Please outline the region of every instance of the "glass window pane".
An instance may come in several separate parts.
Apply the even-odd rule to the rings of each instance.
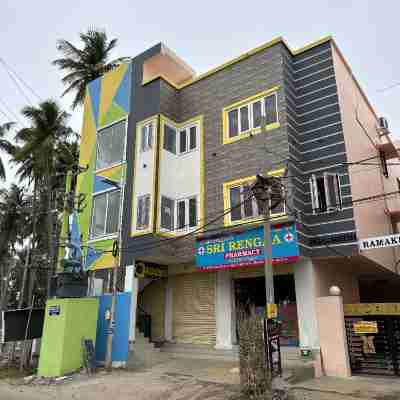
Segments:
[[[267,124],[269,124],[277,122],[277,117],[276,100],[276,96],[275,94],[269,96],[265,98],[265,104],[266,120]]]
[[[153,123],[150,123],[148,126],[148,131],[147,146],[148,148],[152,148],[153,138]]]
[[[165,125],[164,134],[164,149],[174,154],[176,154],[176,133],[175,129],[167,125]]]
[[[193,227],[197,226],[197,200],[196,198],[192,198],[190,199],[189,200],[189,227]]]
[[[233,137],[238,135],[238,110],[236,109],[234,110],[233,110],[228,113],[229,133],[229,137]]]
[[[259,127],[261,126],[262,110],[262,105],[261,101],[256,101],[258,102],[253,103],[252,108],[253,106],[253,128]]]
[[[187,139],[186,130],[181,130],[180,133],[180,144],[179,149],[180,153],[183,153],[187,151]]]
[[[143,227],[143,198],[144,197],[140,196],[137,201],[137,224],[136,222],[137,229],[142,229]]]
[[[196,126],[194,126],[190,128],[190,150],[192,150],[196,148],[197,146],[197,130]]]
[[[105,229],[106,204],[107,199],[105,194],[94,197],[93,201],[92,220],[92,225],[91,229],[92,237],[101,236],[99,235],[104,235]]]
[[[174,201],[162,195],[161,200],[161,228],[167,229],[169,230],[173,230],[174,212]]]
[[[244,217],[247,218],[251,217],[254,215],[253,210],[253,199],[252,199],[250,187],[248,185],[244,185],[243,187],[243,191],[244,211]]]
[[[114,164],[121,163],[123,160],[123,155],[125,140],[125,120],[110,127],[104,129],[98,132],[97,137],[97,148],[96,169],[100,169],[105,168]]]
[[[147,137],[147,126],[143,126],[141,130],[141,151],[143,152],[145,151],[147,146],[146,147]]]
[[[150,205],[150,195],[146,195],[144,201],[144,219],[143,224],[145,228],[148,228],[149,226]]]
[[[241,210],[241,205],[240,207],[241,202],[240,191],[241,193],[240,187],[233,187],[235,188],[230,188],[230,197],[231,217],[231,221],[234,221],[242,219]]]
[[[271,212],[270,210],[271,215],[278,214],[283,214],[285,212],[284,201],[281,201],[277,206],[271,209]]]
[[[327,202],[326,195],[324,178],[319,176],[316,180],[317,189],[319,206],[319,212],[323,212],[327,211]]]
[[[109,234],[118,232],[119,222],[120,196],[120,191],[116,191],[108,194],[107,220],[106,227],[106,233]]]
[[[245,131],[249,130],[250,126],[249,119],[249,110],[248,106],[246,106],[241,108],[240,109],[240,120],[241,124],[240,128],[241,132],[245,132]]]
[[[178,218],[177,224],[177,228],[180,229],[186,228],[185,227],[185,217],[186,212],[185,201],[179,201],[178,204],[178,208],[177,212],[178,212],[177,218]]]

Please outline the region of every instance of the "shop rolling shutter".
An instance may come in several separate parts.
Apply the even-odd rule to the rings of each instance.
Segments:
[[[138,299],[139,303],[144,309],[148,313],[151,315],[152,341],[163,341],[165,336],[164,332],[165,320],[165,289],[166,287],[164,278],[159,280],[154,281],[144,288]]]
[[[216,333],[215,306],[215,273],[194,273],[170,277],[172,282],[173,292],[173,339],[178,343],[205,344],[214,344]]]

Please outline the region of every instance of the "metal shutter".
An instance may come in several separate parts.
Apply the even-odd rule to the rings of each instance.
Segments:
[[[173,292],[173,339],[178,343],[205,344],[215,344],[216,336],[215,303],[215,273],[194,273],[170,277],[172,282]]]

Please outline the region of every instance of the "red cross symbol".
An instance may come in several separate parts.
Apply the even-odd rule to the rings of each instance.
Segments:
[[[289,232],[288,231],[284,237],[285,241],[288,242],[294,241],[292,240],[294,239],[293,235]]]

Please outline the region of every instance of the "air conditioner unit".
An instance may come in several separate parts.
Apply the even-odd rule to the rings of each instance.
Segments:
[[[387,133],[389,128],[388,122],[386,118],[384,117],[379,117],[378,120],[378,130],[382,133]]]

